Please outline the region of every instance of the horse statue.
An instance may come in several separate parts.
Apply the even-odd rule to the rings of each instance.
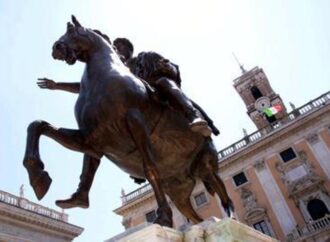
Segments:
[[[45,170],[39,152],[39,140],[42,134],[52,139],[69,149],[84,153],[84,160],[97,167],[103,155],[108,158],[124,171],[136,178],[147,179],[154,191],[158,206],[155,223],[165,226],[173,227],[172,213],[165,194],[172,200],[181,213],[195,223],[203,221],[193,208],[190,201],[190,196],[195,186],[197,180],[201,179],[210,195],[216,194],[221,198],[222,204],[228,216],[232,215],[234,208],[223,183],[217,173],[217,152],[211,139],[191,130],[184,115],[151,97],[150,92],[143,82],[132,74],[122,62],[110,44],[100,35],[90,29],[84,28],[72,15],[72,23],[68,22],[66,32],[53,46],[52,58],[65,61],[71,66],[78,60],[87,64],[81,80],[79,94],[75,107],[75,115],[79,129],[56,128],[47,122],[40,120],[32,122],[28,127],[26,151],[23,163],[28,172],[30,183],[38,199],[42,199],[49,189],[52,180]]]

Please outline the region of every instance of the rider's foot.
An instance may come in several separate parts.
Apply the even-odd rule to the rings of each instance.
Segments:
[[[67,209],[76,207],[87,208],[89,207],[89,202],[88,193],[86,192],[79,192],[79,191],[72,194],[71,198],[64,200],[58,200],[56,201],[56,205],[64,209]]]
[[[194,119],[193,120],[190,124],[189,124],[192,131],[198,133],[202,134],[205,137],[210,137],[212,133],[212,131],[208,125],[208,123],[204,120],[198,117]]]

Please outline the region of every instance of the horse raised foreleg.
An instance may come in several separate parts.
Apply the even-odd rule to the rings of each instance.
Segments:
[[[139,110],[135,109],[131,109],[127,114],[127,123],[132,137],[137,147],[141,154],[143,161],[143,166],[145,175],[147,179],[151,185],[154,191],[158,206],[157,214],[157,218],[154,222],[164,226],[173,227],[172,216],[172,212],[170,207],[166,199],[165,194],[162,187],[160,183],[159,173],[155,164],[155,159],[153,154],[151,145],[149,137],[149,131],[144,120],[143,116]]]
[[[27,142],[25,155],[23,163],[27,170],[28,171],[30,183],[33,188],[38,199],[42,199],[47,192],[49,188],[51,183],[51,179],[46,171],[44,171],[44,165],[40,158],[39,149],[39,140],[41,135],[45,135],[55,140],[64,146],[70,149],[88,154],[96,158],[100,158],[100,154],[91,149],[84,141],[84,134],[79,130],[66,129],[60,128],[56,128],[52,126],[48,123],[44,121],[35,121],[30,124],[28,128],[27,135]]]

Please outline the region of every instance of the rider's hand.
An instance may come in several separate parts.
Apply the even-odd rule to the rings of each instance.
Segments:
[[[38,80],[37,85],[41,88],[46,89],[50,89],[52,90],[56,88],[56,82],[53,81],[53,80],[43,77],[45,78],[38,78],[39,82]]]

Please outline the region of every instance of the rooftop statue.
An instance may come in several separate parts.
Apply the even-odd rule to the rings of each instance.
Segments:
[[[31,185],[38,199],[42,199],[49,189],[52,180],[45,170],[39,152],[39,136],[44,135],[53,139],[67,148],[84,153],[84,165],[88,164],[86,177],[90,180],[88,190],[91,185],[93,177],[102,157],[107,157],[119,167],[136,179],[147,179],[153,188],[158,206],[156,223],[166,226],[172,227],[172,212],[164,194],[169,196],[181,213],[195,223],[203,221],[193,208],[190,202],[190,196],[197,180],[201,179],[209,193],[218,195],[227,214],[231,216],[234,208],[223,183],[217,173],[217,152],[209,135],[205,135],[203,117],[191,117],[177,109],[156,98],[146,83],[132,74],[122,61],[108,41],[95,31],[85,28],[72,15],[72,23],[67,23],[67,31],[59,40],[54,43],[52,55],[54,59],[66,61],[69,65],[73,65],[77,60],[87,63],[79,87],[79,94],[75,107],[75,115],[79,129],[57,128],[45,121],[34,121],[28,127],[26,151],[23,163],[28,172]],[[202,121],[203,130],[195,129],[195,120]],[[170,96],[166,96],[168,103],[175,102]],[[141,65],[148,60],[142,58]],[[80,199],[73,198],[72,202]],[[178,98],[187,98],[183,95]],[[189,99],[183,100],[189,103]]]

